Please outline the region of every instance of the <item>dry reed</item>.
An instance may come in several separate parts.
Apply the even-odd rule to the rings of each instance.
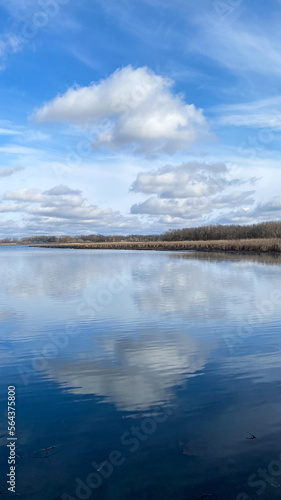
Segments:
[[[83,249],[97,249],[95,250],[105,249],[114,250],[112,249],[127,250],[177,250],[175,251],[186,250],[215,251],[232,252],[238,252],[273,253],[281,253],[281,238],[273,238],[271,239],[254,239],[232,240],[189,241],[159,241],[155,242],[151,241],[143,242],[129,242],[125,241],[115,242],[85,243],[69,243],[51,244],[37,245],[46,248],[60,248]]]

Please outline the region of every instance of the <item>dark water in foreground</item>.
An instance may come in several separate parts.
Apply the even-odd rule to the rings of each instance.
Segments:
[[[281,339],[280,332],[281,310],[281,260],[269,257],[242,257],[191,253],[53,250],[15,247],[0,247],[0,275],[1,331],[0,358],[1,414],[0,427],[1,461],[0,490],[7,491],[6,476],[8,471],[7,426],[7,386],[16,385],[16,430],[18,455],[16,473],[17,491],[23,500],[67,499],[142,500],[166,499],[170,500],[199,499],[203,493],[210,494],[210,500],[270,498],[281,498]],[[253,433],[257,439],[245,439]]]

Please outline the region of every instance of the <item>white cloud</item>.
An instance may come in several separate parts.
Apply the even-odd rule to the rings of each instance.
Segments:
[[[279,196],[269,200],[265,200],[260,203],[258,207],[258,210],[264,211],[268,213],[269,212],[278,212],[280,216],[281,212],[281,196]]]
[[[22,133],[16,130],[4,128],[0,128],[0,135],[19,135]]]
[[[23,155],[36,154],[40,152],[40,150],[38,149],[28,147],[19,145],[11,144],[12,145],[1,146],[0,148],[0,152],[6,153],[9,154],[18,154]]]
[[[260,222],[281,220],[281,196],[277,196],[272,198],[266,199],[258,203],[252,208],[247,210],[241,208],[229,212],[224,214],[221,218],[220,222],[224,223],[228,222],[239,223],[251,223],[254,221]]]
[[[255,190],[232,190],[245,184],[251,185],[256,182],[256,178],[240,179],[234,177],[230,169],[222,163],[209,164],[205,163],[192,162],[176,167],[167,166],[147,173],[141,172],[132,186],[133,191],[156,195],[143,202],[131,206],[131,214],[144,214],[152,216],[163,216],[162,222],[171,223],[181,223],[185,220],[191,222],[202,223],[202,217],[211,216],[215,210],[252,205],[254,201],[253,196]]]
[[[0,167],[0,177],[6,177],[11,175],[15,173],[23,170],[23,167],[19,166],[15,166],[13,167]]]
[[[202,218],[207,216],[210,217],[215,210],[229,208],[233,206],[250,205],[254,203],[253,195],[255,191],[245,191],[247,192],[237,193],[233,192],[226,196],[218,196],[211,199],[209,198],[196,198],[192,201],[188,200],[172,199],[163,199],[156,197],[152,197],[142,203],[136,204],[132,206],[131,211],[132,214],[143,214],[155,216],[160,215],[166,216],[161,220],[168,223],[181,222],[182,225],[185,221],[194,222],[199,225],[203,222]]]
[[[218,106],[214,108],[211,111],[218,115],[217,122],[221,125],[242,127],[263,128],[269,128],[275,131],[281,131],[281,115],[280,111],[281,105],[281,96],[278,95],[267,99],[263,99],[245,103],[236,104],[225,106]]]
[[[79,190],[74,190],[66,186],[60,185],[46,191],[41,191],[38,189],[26,189],[4,192],[0,206],[0,213],[17,213],[19,219],[23,223],[27,233],[65,233],[72,234],[103,231],[112,233],[121,231],[130,232],[136,228],[140,228],[141,224],[137,218],[132,216],[126,217],[115,211],[110,208],[101,208],[95,205],[90,204],[84,199]]]
[[[137,179],[133,184],[131,190],[135,192],[141,192],[147,194],[156,194],[162,198],[193,198],[212,195],[217,193],[230,186],[239,186],[245,182],[241,179],[229,178],[229,174],[228,169],[224,163],[216,163],[210,164],[195,162],[190,162],[178,167],[167,166],[151,172],[142,172],[137,175]]]
[[[82,191],[78,190],[74,190],[64,185],[59,185],[45,192],[45,194],[57,196],[66,195],[80,195]]]
[[[36,142],[50,140],[50,136],[38,130],[37,126],[35,130],[30,127],[30,124],[24,125],[7,120],[0,120],[0,136],[7,136],[6,139],[8,140],[12,138],[12,136],[18,136],[17,139],[19,141],[24,145],[30,142]]]
[[[14,191],[9,191],[5,193],[4,192],[3,199],[6,200],[21,201],[35,203],[39,202],[44,201],[44,197],[40,190],[36,189],[24,189],[20,190]]]
[[[0,36],[0,70],[1,70],[5,69],[5,65],[7,57],[9,54],[14,53],[14,54],[20,52],[23,48],[24,40],[20,37],[17,35],[13,33],[8,33]]]
[[[188,45],[188,50],[201,53],[204,57],[208,57],[225,67],[240,77],[251,74],[259,74],[266,78],[280,76],[281,72],[280,33],[279,22],[278,16],[269,16],[272,12],[268,8],[269,18],[255,18],[249,11],[247,16],[238,20],[233,17],[232,22],[228,23],[222,20],[221,16],[215,15],[215,9],[211,14],[201,10],[200,14],[192,19],[199,34]]]
[[[36,122],[62,122],[94,127],[96,137],[92,147],[108,147],[133,146],[137,151],[152,154],[162,151],[169,153],[173,153],[179,150],[187,150],[189,145],[208,133],[207,125],[201,109],[197,109],[193,104],[186,104],[182,95],[174,94],[172,90],[173,82],[167,78],[157,75],[145,67],[136,69],[128,66],[122,69],[118,70],[106,79],[87,87],[70,88],[66,93],[45,104],[36,114]]]

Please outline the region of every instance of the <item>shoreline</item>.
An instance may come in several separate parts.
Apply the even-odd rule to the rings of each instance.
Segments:
[[[130,242],[126,241],[114,242],[86,243],[60,243],[40,244],[26,245],[31,247],[50,248],[57,248],[87,250],[144,250],[167,251],[192,251],[233,253],[249,254],[253,253],[258,254],[281,254],[281,238],[275,239],[263,239],[241,240],[226,240],[192,241],[156,241]]]

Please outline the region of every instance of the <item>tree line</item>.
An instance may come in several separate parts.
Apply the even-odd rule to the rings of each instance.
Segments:
[[[23,237],[22,239],[8,237],[0,240],[1,244],[34,244],[87,243],[110,242],[119,242],[126,241],[130,242],[153,241],[194,241],[227,240],[281,238],[281,222],[277,221],[270,221],[257,224],[247,225],[210,225],[171,230],[160,235],[131,235],[123,236],[117,235],[107,236],[100,234],[73,236],[68,235],[58,236],[43,235]]]
[[[163,241],[193,241],[224,240],[255,239],[277,238],[281,238],[281,222],[275,221],[266,222],[255,224],[244,226],[246,225],[210,225],[169,231],[162,235]]]

